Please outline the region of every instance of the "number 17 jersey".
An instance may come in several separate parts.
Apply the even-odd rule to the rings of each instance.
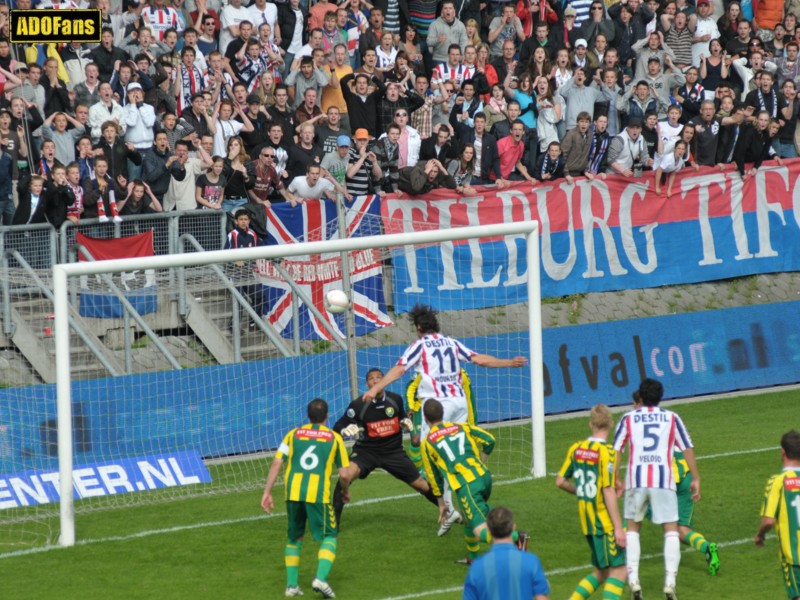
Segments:
[[[676,484],[672,468],[673,454],[676,449],[682,451],[693,446],[691,438],[680,417],[671,411],[655,407],[642,407],[628,413],[619,421],[615,435],[613,447],[619,453],[629,444],[626,480],[626,489],[641,488],[656,488],[676,490]]]
[[[407,372],[412,366],[421,377],[417,392],[417,397],[425,399],[435,398],[439,400],[462,399],[466,398],[463,386],[461,367],[461,361],[469,362],[477,353],[467,347],[458,340],[439,334],[427,334],[406,349],[397,364],[403,366]]]

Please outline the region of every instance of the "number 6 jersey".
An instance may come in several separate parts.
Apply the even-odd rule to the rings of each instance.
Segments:
[[[349,460],[343,440],[340,435],[324,425],[310,423],[290,431],[284,438],[275,455],[275,459],[286,459],[285,486],[285,498],[289,501],[313,503],[331,503],[330,482],[334,467],[339,468],[349,466]]]
[[[680,417],[671,411],[659,408],[646,406],[627,413],[618,423],[613,446],[617,452],[621,452],[625,446],[629,445],[626,481],[626,489],[641,488],[659,488],[677,490],[672,467],[673,454],[676,449],[682,451],[693,446],[691,438]]]

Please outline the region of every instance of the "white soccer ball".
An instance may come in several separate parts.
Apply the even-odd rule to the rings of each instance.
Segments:
[[[345,312],[349,306],[349,300],[347,294],[341,290],[332,290],[326,293],[326,308],[331,313],[336,313],[336,314]]]

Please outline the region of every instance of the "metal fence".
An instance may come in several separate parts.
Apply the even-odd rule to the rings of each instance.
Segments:
[[[0,266],[0,317],[2,321],[2,332],[7,336],[13,336],[19,326],[24,326],[19,319],[46,318],[52,311],[52,268],[54,264],[78,261],[80,254],[76,242],[77,231],[89,237],[104,239],[120,238],[149,231],[154,232],[154,254],[163,254],[221,249],[224,245],[227,232],[227,215],[220,211],[195,210],[189,211],[126,216],[123,221],[102,223],[97,219],[87,219],[75,224],[67,220],[58,231],[48,224],[0,227],[0,248],[2,259]],[[179,239],[188,234],[198,241],[197,247],[183,247]],[[103,358],[95,340],[84,340],[97,358]],[[78,282],[74,281],[71,291],[71,303],[77,307]],[[166,272],[157,276],[174,278],[174,273]],[[82,333],[80,324],[71,323],[78,333]],[[125,313],[125,322],[132,316]]]
[[[227,214],[221,211],[194,210],[190,211],[159,213],[127,216],[120,223],[101,223],[96,219],[80,220],[77,224],[67,221],[60,227],[59,237],[60,249],[58,262],[73,262],[76,256],[68,251],[75,246],[75,235],[78,231],[90,237],[108,239],[130,236],[152,230],[154,237],[154,251],[156,255],[179,253],[179,238],[189,232],[199,241],[204,250],[219,250],[224,246],[227,230]]]

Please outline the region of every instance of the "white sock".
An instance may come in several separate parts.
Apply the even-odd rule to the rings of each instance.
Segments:
[[[674,531],[665,532],[664,541],[665,582],[665,586],[675,586],[679,566],[681,557],[680,546],[680,540],[679,533]]]
[[[443,485],[443,492],[442,496],[446,506],[449,514],[455,509],[452,502],[452,492],[446,480]]]
[[[635,582],[639,582],[639,567],[641,550],[640,545],[640,537],[638,532],[626,531],[626,556],[628,577],[629,581]]]

